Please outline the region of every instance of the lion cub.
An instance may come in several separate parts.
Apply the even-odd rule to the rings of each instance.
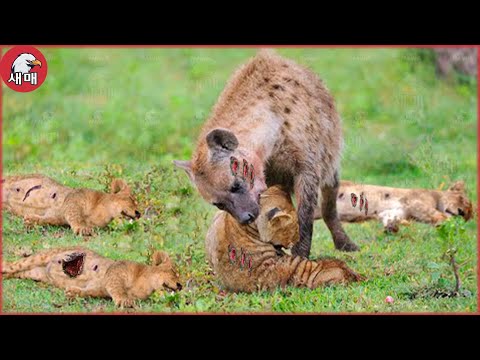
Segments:
[[[452,216],[461,216],[466,220],[470,220],[473,215],[473,207],[471,201],[466,197],[464,181],[458,181],[453,184],[445,191],[422,189],[414,189],[387,187],[374,185],[358,184],[348,181],[341,181],[337,201],[338,216],[341,221],[352,222],[359,222],[374,219],[381,219],[386,231],[398,232],[398,224],[411,220],[437,225]],[[356,206],[354,199],[360,197],[368,200],[368,207]],[[321,218],[321,208],[317,207],[315,215],[316,219]]]
[[[125,181],[118,179],[113,180],[111,184],[111,194],[89,189],[74,189],[60,184],[54,180],[42,175],[34,174],[32,175],[8,176],[2,182],[2,206],[9,211],[24,218],[27,223],[34,223],[44,225],[69,225],[76,235],[92,235],[94,227],[104,227],[116,217],[122,216],[132,219],[137,219],[141,216],[137,208],[137,203]]]
[[[298,224],[297,215],[289,195],[278,186],[272,186],[260,196],[260,213],[254,223],[243,225],[236,221],[234,217],[225,211],[217,212],[206,237],[206,248],[207,258],[221,284],[227,289],[233,291],[253,292],[259,290],[272,290],[278,287],[292,286],[314,288],[331,283],[344,283],[361,280],[361,276],[350,270],[343,261],[334,259],[326,259],[308,260],[299,256],[291,256],[284,253],[281,248],[290,248],[299,241]]]
[[[48,250],[14,262],[2,262],[2,274],[4,278],[14,278],[31,279],[47,283],[65,290],[68,297],[107,297],[112,298],[116,305],[122,307],[133,307],[135,299],[145,300],[155,291],[161,289],[179,290],[183,287],[179,282],[179,275],[176,271],[167,253],[157,250],[152,256],[151,265],[146,265],[130,261],[116,261],[101,256],[92,251],[79,247]]]

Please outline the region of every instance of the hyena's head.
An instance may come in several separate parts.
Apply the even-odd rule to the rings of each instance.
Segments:
[[[156,290],[166,289],[171,290],[181,290],[182,286],[180,282],[180,278],[179,274],[176,270],[175,267],[167,253],[162,251],[155,251],[152,256],[151,259],[152,266],[150,267],[151,275],[150,279],[151,283],[150,285]]]
[[[266,188],[263,163],[257,155],[240,146],[237,138],[234,133],[226,129],[217,128],[206,134],[205,143],[199,143],[199,150],[192,161],[174,161],[175,165],[185,170],[190,179],[195,185],[204,199],[208,202],[229,213],[241,224],[247,224],[253,222],[259,214],[259,201],[260,195]]]
[[[109,207],[113,213],[109,214],[113,217],[121,216],[132,219],[136,219],[140,218],[141,214],[138,210],[138,204],[136,200],[132,195],[129,187],[125,181],[120,179],[114,179],[111,184],[111,194],[109,200]]]
[[[447,191],[442,192],[439,203],[440,210],[444,212],[450,216],[462,216],[466,220],[470,220],[473,215],[473,207],[471,201],[466,197],[464,182],[462,181],[457,181],[449,187]]]

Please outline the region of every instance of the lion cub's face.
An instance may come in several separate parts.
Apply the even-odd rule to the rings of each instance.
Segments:
[[[284,191],[278,186],[271,186],[260,197],[260,214],[256,222],[260,237],[264,241],[287,248],[291,248],[299,239],[299,229],[297,215],[289,194]]]
[[[162,251],[156,251],[152,256],[152,265],[154,276],[154,284],[152,284],[155,290],[167,289],[176,291],[177,290],[181,290],[182,286],[180,282],[180,278],[179,274],[176,270],[169,257],[168,254]]]
[[[462,216],[466,220],[472,219],[473,213],[473,207],[471,203],[466,196],[465,192],[464,181],[457,181],[445,192],[443,192],[440,201],[440,206],[441,210],[449,216]]]
[[[111,184],[111,193],[114,206],[114,211],[113,218],[121,215],[127,218],[134,219],[138,219],[141,215],[138,209],[138,204],[134,197],[132,196],[131,191],[125,181],[118,179],[114,179]]]

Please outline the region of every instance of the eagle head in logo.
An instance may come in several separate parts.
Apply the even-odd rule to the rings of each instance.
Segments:
[[[35,66],[40,66],[41,68],[42,64],[41,61],[36,59],[35,56],[29,53],[21,53],[15,60],[12,65],[11,70],[12,73],[28,73]]]

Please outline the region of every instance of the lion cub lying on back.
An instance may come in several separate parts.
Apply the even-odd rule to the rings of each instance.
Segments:
[[[111,194],[88,189],[74,189],[60,184],[54,180],[45,176],[35,174],[31,175],[13,176],[7,177],[2,181],[2,206],[9,211],[24,218],[26,222],[44,225],[69,225],[76,234],[83,235],[92,235],[94,227],[104,227],[115,218],[122,215],[128,218],[135,219],[140,218],[140,213],[137,209],[137,203],[131,194],[129,187],[123,180],[116,179],[111,182]]]
[[[458,181],[451,185],[447,191],[443,191],[424,189],[415,189],[397,188],[353,183],[349,181],[341,181],[337,199],[338,216],[341,221],[352,222],[359,222],[374,219],[380,219],[387,231],[398,231],[398,224],[410,220],[437,225],[451,216],[461,216],[466,220],[472,219],[473,205],[466,196],[464,182]],[[355,206],[358,198],[364,201],[367,206]],[[315,219],[321,218],[321,210],[316,208]]]
[[[157,251],[152,255],[152,265],[146,265],[130,261],[115,261],[101,256],[92,251],[79,247],[48,250],[14,262],[2,262],[2,275],[6,278],[14,278],[31,279],[47,283],[66,290],[66,295],[70,297],[78,296],[83,297],[111,297],[116,305],[122,307],[133,307],[135,299],[146,299],[156,290],[164,288],[172,290],[180,290],[179,276],[170,260],[169,256],[165,252]]]
[[[272,186],[262,194],[260,200],[260,214],[254,223],[247,225],[240,225],[229,213],[222,211],[217,212],[206,237],[206,251],[208,259],[222,285],[229,290],[249,292],[260,290],[270,290],[288,285],[299,287],[315,288],[326,284],[337,283],[344,283],[360,280],[360,276],[347,267],[343,261],[332,259],[320,259],[312,261],[301,257],[295,257],[285,254],[280,248],[291,248],[299,239],[297,216],[289,195],[277,186]]]

